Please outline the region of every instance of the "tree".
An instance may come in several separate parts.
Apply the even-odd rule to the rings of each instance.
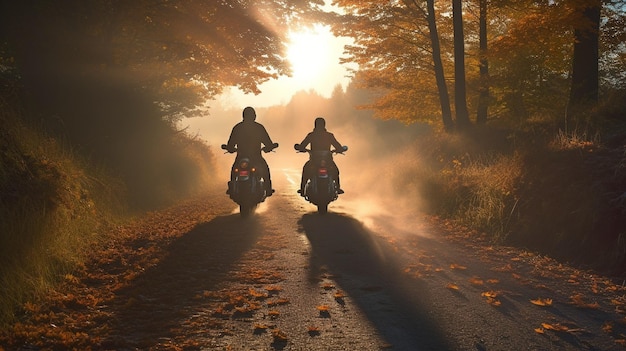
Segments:
[[[442,119],[445,130],[450,131],[453,129],[453,124],[450,107],[449,96],[445,79],[443,65],[441,59],[441,53],[434,6],[434,0],[427,0],[427,10],[426,14],[428,25],[432,49],[432,54],[434,66],[434,70],[437,81],[437,85],[439,92],[439,98],[441,106],[442,115]]]
[[[477,116],[476,120],[477,124],[482,125],[486,123],[487,119],[489,95],[489,73],[487,53],[488,46],[487,35],[487,0],[479,0],[479,68],[480,72],[479,83],[479,94],[477,110]]]
[[[444,74],[444,66],[452,64],[450,60],[443,61],[442,57],[451,57],[446,54],[442,55],[438,30],[434,1],[417,1],[411,0],[386,2],[382,4],[378,1],[338,0],[335,5],[341,6],[345,13],[334,20],[333,29],[337,35],[354,38],[354,44],[346,47],[347,58],[343,61],[357,63],[359,67],[358,80],[364,86],[378,91],[378,99],[364,107],[373,109],[377,117],[384,119],[398,119],[407,123],[412,123],[417,121],[428,122],[441,118],[445,129],[452,129],[453,124],[450,107],[447,83]]]
[[[581,110],[587,109],[596,105],[598,101],[599,85],[599,47],[601,4],[601,0],[594,0],[590,1],[582,1],[575,4],[572,13],[574,18],[573,23],[575,23],[574,32],[571,85],[567,113],[567,119],[570,120]]]
[[[453,16],[454,38],[454,51],[455,73],[455,107],[457,124],[459,128],[464,129],[470,125],[469,115],[467,107],[465,69],[465,51],[463,23],[463,15],[462,0],[453,0]]]

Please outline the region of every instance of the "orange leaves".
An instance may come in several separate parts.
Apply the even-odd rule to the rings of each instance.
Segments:
[[[453,283],[450,283],[446,285],[446,288],[452,290],[458,291],[459,289],[458,285],[457,285]]]
[[[583,295],[581,294],[576,294],[570,297],[570,303],[575,306],[579,308],[596,309],[600,307],[598,303],[597,302],[589,303],[585,301]]]
[[[321,287],[325,290],[331,290],[335,288],[335,286],[331,283],[327,282],[321,285]]]
[[[530,300],[531,303],[537,306],[547,307],[552,306],[553,300],[549,298],[544,299],[542,298],[538,298],[534,300]]]
[[[274,339],[274,342],[279,343],[283,343],[287,341],[289,339],[288,338],[285,332],[284,332],[279,329],[273,329],[272,331],[272,335]]]
[[[308,326],[307,329],[308,334],[312,337],[320,335],[320,331],[318,327],[312,326]]]
[[[276,299],[268,301],[267,302],[268,307],[273,307],[275,306],[288,304],[291,301],[287,298],[280,298]]]
[[[266,286],[265,289],[268,293],[269,295],[273,295],[277,294],[282,291],[282,287],[273,285],[271,286]]]
[[[268,297],[268,294],[264,292],[256,291],[255,289],[251,288],[249,290],[249,295],[257,299],[263,299]]]
[[[480,286],[484,285],[484,281],[481,279],[477,277],[473,277],[469,279],[469,283],[473,285]]]
[[[343,291],[339,290],[333,294],[333,297],[337,300],[342,300],[346,295]]]
[[[496,307],[501,305],[501,301],[496,298],[501,294],[499,292],[493,291],[487,291],[482,293],[481,292],[481,296],[485,297],[487,302],[488,303],[493,306],[497,306]]]
[[[450,267],[450,269],[455,270],[465,270],[468,268],[466,267],[461,265],[455,264],[451,264]]]
[[[268,315],[271,319],[275,319],[279,317],[280,316],[280,312],[276,310],[270,310],[269,312],[268,310]]]
[[[569,327],[560,323],[552,323],[554,324],[546,323],[541,323],[541,327],[537,328],[534,329],[536,333],[543,334],[544,334],[546,330],[555,332],[560,333],[569,333],[584,332],[584,329],[580,328],[575,328]]]
[[[254,329],[255,333],[263,332],[269,328],[269,326],[261,323],[258,323],[254,325]]]
[[[329,310],[329,306],[327,305],[319,305],[315,308],[319,311],[322,312],[327,312]]]
[[[330,316],[330,307],[327,305],[319,305],[316,307],[319,312],[320,317],[329,318]]]
[[[560,332],[568,332],[570,329],[566,326],[562,325],[558,323],[554,324],[542,323],[541,325],[541,329],[546,330],[550,330]]]

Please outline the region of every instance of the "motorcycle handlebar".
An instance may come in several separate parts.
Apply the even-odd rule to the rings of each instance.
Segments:
[[[267,146],[266,146],[261,149],[266,153],[270,152],[274,149],[278,147],[279,145],[278,143],[274,143],[274,144]]]
[[[274,144],[263,147],[262,150],[267,153],[278,147],[279,145],[278,143],[274,143]],[[235,147],[231,149],[228,148],[228,145],[224,144],[222,144],[221,147],[221,149],[225,150],[229,153],[234,153],[238,151],[236,147]]]
[[[313,151],[312,150],[304,148],[305,149],[301,149],[299,144],[295,144],[294,147],[295,150],[302,153],[309,152],[309,153]],[[341,150],[337,150],[337,149],[330,150],[331,153],[343,154],[344,152],[348,150],[348,147],[344,145]]]

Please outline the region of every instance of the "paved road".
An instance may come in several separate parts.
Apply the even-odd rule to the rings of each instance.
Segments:
[[[298,170],[273,170],[277,193],[260,206],[251,218],[240,218],[235,205],[221,192],[152,215],[138,223],[118,230],[117,240],[97,254],[84,270],[66,277],[66,282],[40,305],[30,304],[22,322],[0,335],[0,349],[8,349],[183,350],[619,350],[624,349],[626,289],[604,277],[562,265],[552,259],[513,248],[491,246],[481,240],[479,236],[407,210],[388,199],[376,199],[351,191],[350,184],[343,181],[347,193],[331,204],[327,215],[317,215],[315,207],[297,196]]]

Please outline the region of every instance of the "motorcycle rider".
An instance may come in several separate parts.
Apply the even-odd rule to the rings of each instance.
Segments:
[[[233,181],[233,172],[241,157],[249,157],[251,162],[257,166],[261,173],[265,181],[266,191],[266,196],[271,196],[275,190],[272,187],[269,167],[266,161],[261,154],[261,150],[269,152],[275,148],[278,144],[274,144],[263,125],[255,121],[256,117],[256,111],[251,107],[245,107],[243,110],[243,120],[235,125],[231,132],[226,148],[230,152],[237,150],[237,155],[231,170],[231,181]],[[265,147],[260,147],[262,143]]]
[[[296,149],[302,151],[311,143],[311,151],[330,151],[331,144],[336,150],[344,150],[344,146],[338,142],[333,134],[327,131],[325,127],[326,123],[324,118],[320,117],[317,117],[314,122],[314,130],[308,134],[300,144],[296,144]],[[314,170],[309,159],[305,164],[303,168],[300,188],[298,192],[302,196],[304,196],[304,188],[306,181],[312,177]],[[332,154],[329,153],[328,164],[328,169],[331,174],[336,180],[338,194],[342,194],[345,192],[340,188],[339,174],[339,170],[332,158]]]

